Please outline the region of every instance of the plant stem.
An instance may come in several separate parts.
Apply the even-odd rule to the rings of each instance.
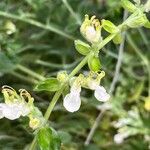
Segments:
[[[81,25],[81,20],[78,15],[74,12],[72,8],[69,4],[67,0],[62,0],[62,1],[71,14],[76,20],[79,25]]]
[[[38,81],[34,79],[30,78],[28,78],[25,76],[16,72],[13,71],[9,73],[12,74],[12,75],[17,77],[20,78],[20,79],[30,83],[34,84],[38,83]]]
[[[29,148],[29,150],[34,150],[36,146],[36,138],[35,136]]]
[[[127,34],[127,39],[129,43],[133,48],[139,57],[140,57],[144,64],[147,69],[148,77],[148,96],[150,96],[150,70],[148,58],[144,56],[141,52],[141,51],[136,45],[129,34]]]
[[[117,33],[112,33],[114,34],[111,34],[101,42],[98,44],[98,49],[100,50],[101,49],[109,42],[115,37]]]
[[[74,37],[66,33],[59,29],[58,29],[55,27],[49,24],[47,25],[41,23],[32,19],[27,18],[22,16],[18,16],[13,14],[11,14],[7,12],[0,11],[0,16],[3,16],[4,17],[13,19],[28,23],[30,24],[46,30],[48,30],[55,33],[60,35],[64,37],[69,39],[74,40]]]
[[[144,43],[148,50],[149,50],[149,42],[143,30],[141,29],[143,28],[139,28],[138,30],[142,38]]]
[[[19,64],[17,66],[18,69],[26,73],[27,74],[28,74],[35,78],[39,80],[44,80],[46,78],[37,73]]]
[[[95,131],[96,127],[97,129],[98,124],[103,116],[105,112],[105,110],[103,111],[101,111],[97,117],[88,135],[84,144],[85,146],[89,145],[89,144],[91,140],[91,136],[92,138]]]
[[[112,94],[115,88],[116,84],[118,80],[120,71],[123,58],[123,54],[124,50],[125,42],[126,31],[125,30],[122,34],[122,42],[119,47],[119,51],[117,64],[116,65],[114,77],[112,83],[111,83],[109,91],[110,95]],[[125,21],[127,19],[128,15],[127,11],[124,11],[123,21]]]
[[[37,60],[36,62],[37,64],[42,65],[46,67],[56,68],[61,69],[59,68],[68,70],[76,66],[82,59],[80,59],[82,58],[78,59],[74,62],[70,64],[56,64],[48,62],[43,61],[41,60]]]

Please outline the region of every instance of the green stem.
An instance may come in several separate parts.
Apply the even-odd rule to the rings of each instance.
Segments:
[[[67,69],[68,70],[76,66],[82,59],[80,59],[82,58],[78,59],[74,62],[71,64],[56,64],[48,62],[43,61],[41,60],[37,60],[36,63],[40,65],[42,65],[46,67],[56,68],[61,69],[65,69],[66,70]]]
[[[0,16],[3,16],[4,17],[13,19],[28,23],[30,24],[46,30],[48,30],[55,33],[60,35],[64,37],[69,39],[74,40],[74,37],[66,33],[59,29],[58,29],[55,27],[49,24],[47,25],[41,23],[32,19],[27,18],[20,16],[19,16],[12,14],[6,12],[0,11]]]
[[[150,71],[149,62],[147,58],[148,57],[146,57],[142,54],[140,50],[136,45],[129,34],[127,34],[127,39],[129,43],[133,48],[138,55],[140,57],[144,64],[147,69],[148,77],[148,94],[150,97]]]
[[[76,20],[79,25],[81,25],[81,20],[78,15],[74,12],[72,8],[69,4],[67,0],[62,0],[62,1],[71,14]]]
[[[34,150],[36,146],[36,138],[35,136],[28,150]]]
[[[100,50],[101,49],[109,42],[115,37],[117,33],[113,33],[115,34],[111,34],[101,42],[100,43],[99,45],[98,43],[98,49]]]
[[[12,75],[17,77],[20,78],[20,79],[30,83],[34,84],[38,83],[38,81],[34,79],[30,78],[28,78],[25,76],[16,72],[13,71],[9,73],[12,74]]]
[[[21,70],[22,72],[26,72],[25,73],[30,75],[35,78],[39,80],[44,80],[46,78],[37,73],[19,64],[17,66],[17,69]]]
[[[143,28],[138,28],[138,30],[143,40],[143,41],[149,51],[149,42],[143,30],[141,29]]]

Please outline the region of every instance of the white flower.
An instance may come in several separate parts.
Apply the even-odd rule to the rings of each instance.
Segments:
[[[119,120],[117,121],[119,122],[116,122],[113,124],[115,128],[120,128],[128,124],[132,121],[130,118],[123,118]]]
[[[120,144],[123,143],[124,139],[128,137],[128,133],[119,133],[114,136],[114,141],[116,144]]]
[[[25,104],[14,103],[10,104],[1,103],[0,106],[0,119],[4,117],[10,119],[10,120],[14,120],[20,117],[21,116],[27,116],[25,115],[29,114],[29,110]]]
[[[91,41],[96,37],[97,33],[94,27],[92,26],[88,26],[86,29],[85,35],[88,41]]]
[[[78,111],[80,107],[81,103],[80,95],[81,89],[81,87],[78,87],[72,86],[69,94],[66,95],[64,99],[63,104],[67,111],[72,112]]]
[[[100,42],[101,38],[101,28],[100,21],[94,17],[96,17],[97,16],[92,16],[90,19],[88,15],[85,15],[85,19],[80,28],[81,35],[82,34],[85,38],[85,39],[92,43],[95,43]]]
[[[110,96],[106,91],[104,87],[99,85],[95,82],[93,81],[94,82],[90,82],[89,85],[90,89],[95,90],[94,95],[96,99],[100,101],[105,102],[109,100]]]
[[[120,144],[123,143],[124,139],[122,135],[119,133],[120,134],[116,134],[114,137],[114,141],[116,144]]]

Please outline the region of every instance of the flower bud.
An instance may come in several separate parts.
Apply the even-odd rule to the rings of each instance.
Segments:
[[[68,75],[66,71],[62,71],[58,73],[57,76],[57,80],[61,82],[64,82],[68,79]]]
[[[95,19],[95,16],[92,16],[90,20],[88,15],[85,15],[85,19],[80,28],[80,31],[82,35],[83,35],[86,40],[92,43],[96,43],[101,41],[101,28],[100,23],[98,19]]]
[[[117,26],[114,25],[111,21],[103,19],[102,22],[102,26],[107,32],[111,33],[115,33],[119,31],[119,28],[118,30]]]
[[[90,70],[95,72],[100,70],[101,66],[99,58],[94,56],[90,56],[88,60],[88,65],[90,69]]]
[[[16,27],[11,21],[7,21],[4,26],[5,30],[6,28],[6,32],[9,36],[10,35],[16,32]]]
[[[37,118],[30,117],[30,120],[29,125],[33,130],[37,129],[40,125],[40,120]]]
[[[87,55],[90,51],[90,47],[91,49],[90,45],[87,44],[79,40],[75,40],[75,47],[78,52],[83,55]]]

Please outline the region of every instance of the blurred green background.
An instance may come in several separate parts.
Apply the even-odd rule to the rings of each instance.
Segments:
[[[79,29],[85,14],[96,15],[98,19],[108,19],[117,25],[121,23],[123,19],[123,10],[120,4],[120,0],[36,0],[1,0],[0,3],[0,85],[8,85],[16,89],[24,88],[30,92],[35,99],[35,103],[40,109],[44,113],[54,93],[44,92],[39,93],[32,90],[42,77],[47,77],[56,76],[58,71],[65,70],[69,73],[78,63],[82,59],[81,55],[77,53],[74,47],[74,39],[83,39],[80,34]],[[150,78],[148,73],[149,69],[150,49],[150,30],[142,28],[139,29],[132,29],[127,32],[121,68],[118,81],[113,93],[110,104],[112,109],[105,112],[99,123],[95,133],[89,145],[85,147],[84,143],[93,124],[99,112],[98,105],[102,106],[94,97],[92,92],[87,90],[82,90],[82,105],[81,110],[73,114],[66,111],[62,105],[62,97],[55,108],[50,119],[50,123],[59,133],[62,138],[62,150],[148,150],[150,146],[150,109],[145,108],[145,101],[149,102],[148,93]],[[28,120],[23,117],[16,121],[11,121],[4,119],[0,119],[0,150],[23,150],[32,141],[33,137],[32,131],[28,126]],[[109,91],[113,78],[118,57],[119,47],[110,42],[100,53],[100,57],[102,65],[102,69],[106,72],[106,76],[102,83],[106,88]],[[114,128],[114,123],[121,119],[131,120],[122,127],[125,132],[129,131],[131,136],[124,140],[122,144],[116,144],[113,139],[118,129]],[[82,71],[87,71],[89,67],[85,66]],[[3,102],[3,98],[1,94],[0,101]],[[132,112],[133,116],[128,112]]]

